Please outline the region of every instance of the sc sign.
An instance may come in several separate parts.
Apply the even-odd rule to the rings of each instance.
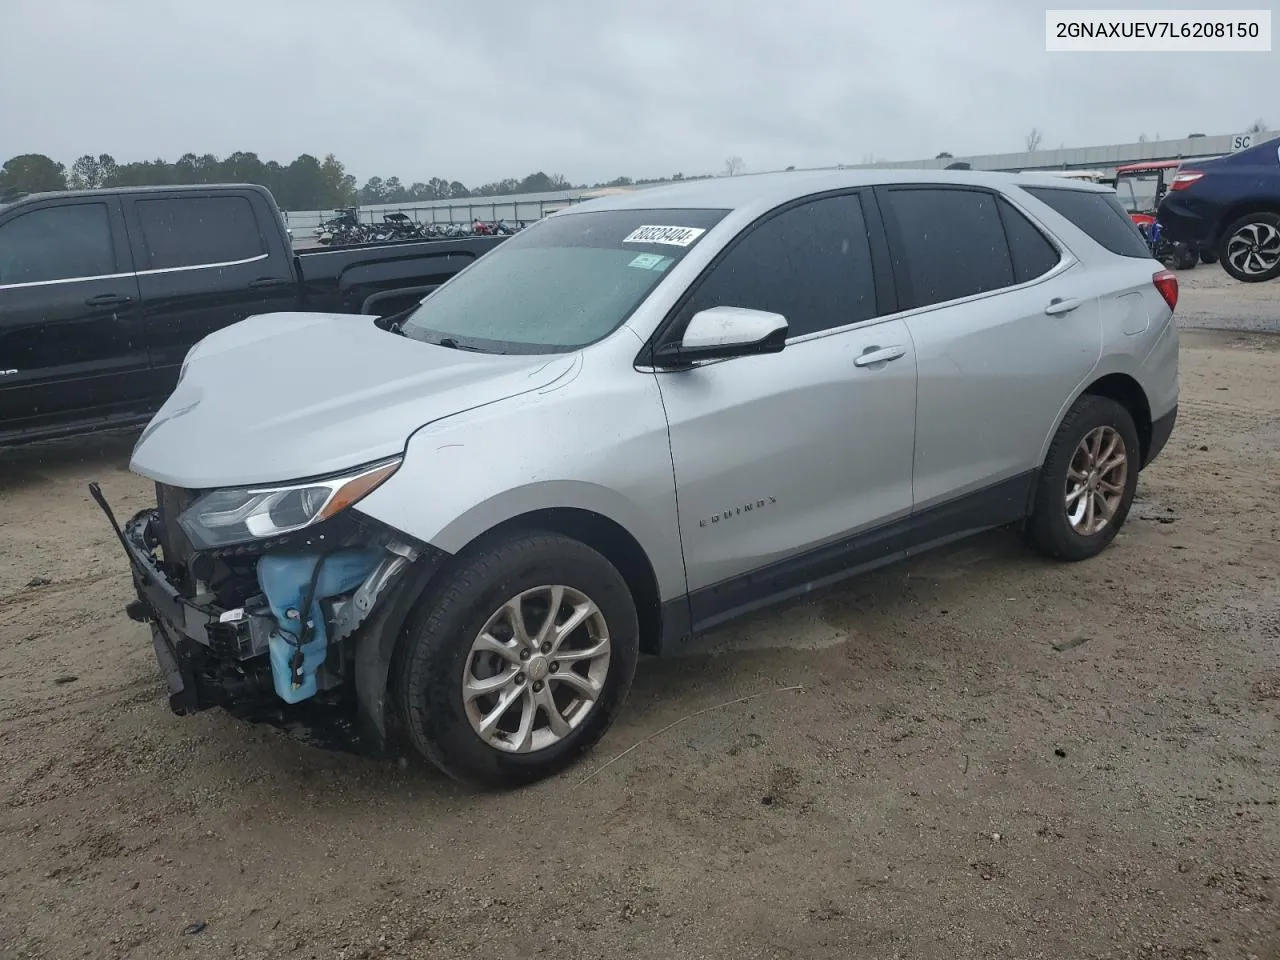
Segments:
[[[1243,150],[1248,149],[1254,145],[1254,134],[1250,133],[1246,133],[1233,136],[1230,148],[1231,152],[1237,152]]]

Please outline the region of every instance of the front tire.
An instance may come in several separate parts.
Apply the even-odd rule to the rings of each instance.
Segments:
[[[453,778],[485,787],[516,787],[547,777],[568,766],[602,737],[624,702],[635,673],[639,644],[637,613],[626,581],[606,558],[583,543],[551,533],[528,532],[480,544],[461,553],[424,600],[403,640],[397,663],[397,697],[404,726],[417,750]]]
[[[1033,548],[1050,557],[1074,561],[1090,558],[1101,552],[1115,536],[1127,517],[1135,492],[1141,461],[1140,441],[1131,415],[1122,405],[1108,398],[1087,394],[1079,398],[1067,414],[1054,437],[1039,476],[1033,510],[1026,526],[1027,539]]]
[[[1241,217],[1229,226],[1224,233],[1219,248],[1219,258],[1224,269],[1233,278],[1243,282],[1262,282],[1280,277],[1280,213],[1258,212]]]

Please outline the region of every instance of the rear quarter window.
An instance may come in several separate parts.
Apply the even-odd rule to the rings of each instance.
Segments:
[[[1022,214],[1003,198],[999,198],[998,204],[1012,258],[1017,283],[1027,282],[1043,275],[1053,269],[1060,261],[1060,254],[1050,241]]]
[[[1151,254],[1146,242],[1133,222],[1113,193],[1085,191],[1067,188],[1022,186],[1024,191],[1047,205],[1112,253],[1140,259],[1151,259]]]

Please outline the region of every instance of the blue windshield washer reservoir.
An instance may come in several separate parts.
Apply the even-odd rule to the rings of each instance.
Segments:
[[[271,670],[276,694],[287,703],[296,703],[314,696],[317,690],[316,671],[325,660],[328,644],[327,629],[319,601],[353,591],[367,578],[385,553],[380,548],[340,550],[329,554],[271,555],[260,557],[257,570],[258,580],[278,625],[268,640]],[[306,615],[313,622],[309,638],[301,649],[303,656],[301,683],[294,684],[293,658],[303,625],[303,606],[317,562],[321,564],[311,608]]]

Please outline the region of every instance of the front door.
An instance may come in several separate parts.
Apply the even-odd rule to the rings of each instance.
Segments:
[[[667,413],[693,626],[698,631],[737,613],[837,577],[851,568],[889,558],[905,549],[905,522],[911,511],[911,477],[915,411],[915,354],[904,322],[884,319],[873,268],[872,247],[883,242],[878,230],[869,230],[859,193],[809,200],[753,225],[700,280],[668,336],[676,336],[696,311],[720,305],[769,310],[787,317],[790,337],[782,353],[710,363],[657,375]]]
[[[87,417],[127,412],[138,407],[144,397],[148,355],[140,317],[139,293],[117,199],[65,198],[16,209],[0,222],[0,432],[40,429]]]

